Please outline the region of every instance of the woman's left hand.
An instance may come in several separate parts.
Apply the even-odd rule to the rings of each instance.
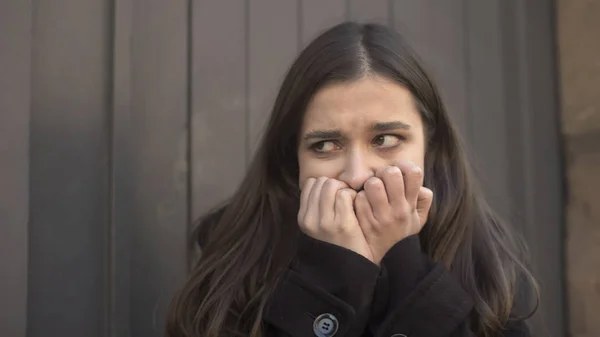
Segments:
[[[419,166],[407,161],[400,161],[394,166],[386,167],[378,170],[375,176],[368,179],[364,186],[364,190],[359,192],[355,199],[355,209],[360,226],[370,247],[375,263],[379,265],[388,250],[398,242],[409,236],[419,233],[426,221],[432,203],[433,195],[432,191],[422,186],[423,182],[423,171]]]

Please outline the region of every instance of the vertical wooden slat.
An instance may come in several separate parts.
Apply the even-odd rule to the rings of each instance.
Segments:
[[[175,289],[181,285],[187,273],[186,255],[187,251],[186,241],[188,228],[187,198],[188,114],[188,1],[135,0],[132,9],[131,90],[130,143],[132,155],[129,185],[132,189],[131,258],[131,332],[133,336],[162,336],[164,332],[164,321],[166,309]]]
[[[515,22],[518,14],[518,8],[516,2],[507,2],[500,6],[502,36],[503,40],[503,60],[505,84],[505,116],[507,124],[510,125],[510,135],[506,141],[506,145],[511,151],[511,159],[508,163],[508,170],[512,203],[521,207],[514,210],[513,224],[528,240],[529,248],[534,255],[537,250],[535,237],[532,241],[533,230],[535,226],[531,213],[531,204],[528,200],[527,192],[530,182],[525,148],[525,144],[529,141],[528,136],[525,132],[524,118],[523,114],[527,114],[527,97],[523,93],[521,80],[528,77],[521,72],[525,71],[521,57],[523,51],[519,45],[521,30]],[[540,327],[539,313],[533,319],[535,323],[534,330],[539,333],[543,331],[542,335],[546,335],[548,331]],[[545,302],[541,306],[545,306]]]
[[[530,135],[531,143],[528,154],[530,161],[529,177],[531,181],[529,195],[536,227],[530,241],[537,239],[538,249],[533,260],[537,263],[546,293],[545,298],[546,305],[543,312],[549,324],[549,330],[565,335],[564,324],[565,315],[564,282],[565,269],[563,260],[564,254],[564,195],[563,184],[564,174],[562,170],[561,139],[559,123],[559,100],[557,78],[553,8],[554,4],[548,1],[537,0],[519,3],[523,8],[524,17],[523,22],[527,24],[521,45],[527,54],[528,79],[526,83],[528,87],[530,118],[526,135]],[[554,266],[546,261],[556,261]]]
[[[562,221],[560,163],[560,146],[557,139],[557,108],[556,101],[547,97],[554,97],[555,71],[552,66],[554,51],[552,45],[551,14],[548,5],[543,5],[530,13],[527,8],[516,2],[483,2],[468,0],[466,14],[468,43],[470,108],[468,118],[468,142],[477,156],[479,175],[483,177],[483,186],[495,209],[499,210],[526,239],[532,255],[533,270],[542,287],[541,307],[531,321],[534,335],[565,335],[562,319],[564,312],[562,281],[564,270],[562,259]],[[541,25],[546,27],[531,30]]]
[[[466,121],[467,125],[465,136],[467,143],[475,155],[473,160],[479,175],[483,189],[497,211],[504,216],[511,217],[511,208],[518,209],[510,197],[509,168],[510,160],[508,144],[505,140],[513,130],[513,126],[507,125],[507,115],[505,90],[506,84],[504,75],[502,30],[500,12],[500,0],[490,1],[465,0],[466,44],[465,56],[468,61],[466,74],[468,74],[469,101]]]
[[[298,1],[262,0],[251,0],[249,4],[249,52],[248,57],[249,77],[248,81],[249,105],[249,145],[248,154],[252,154],[263,131],[264,126],[269,115],[279,87],[287,70],[296,56],[299,48],[299,22],[301,14],[298,10]]]
[[[112,37],[111,73],[112,79],[111,105],[112,110],[111,123],[111,155],[109,162],[111,166],[110,177],[111,190],[110,195],[110,217],[109,238],[108,301],[109,319],[108,324],[110,337],[132,337],[130,324],[131,316],[131,288],[137,286],[131,284],[131,228],[135,220],[133,216],[133,208],[135,204],[133,191],[134,187],[133,182],[137,172],[133,171],[132,158],[134,154],[134,145],[131,141],[133,126],[131,118],[131,74],[131,46],[133,0],[122,0],[113,2],[112,14],[113,18]]]
[[[348,14],[348,19],[363,22],[374,22],[382,24],[386,24],[389,23],[390,17],[394,14],[390,12],[390,0],[347,0],[349,9]]]
[[[301,34],[302,47],[306,46],[312,40],[326,29],[345,20],[347,15],[346,0],[331,0],[327,1],[315,0],[301,0],[302,21],[301,25],[302,29]]]
[[[393,24],[396,29],[407,37],[413,47],[424,60],[440,87],[444,98],[448,105],[450,114],[461,131],[466,131],[466,112],[468,108],[467,98],[466,67],[465,48],[465,30],[463,12],[463,0],[451,1],[425,0],[391,0],[393,7]]]
[[[108,97],[109,80],[110,10],[108,2],[97,0],[63,0],[51,2],[34,2],[33,14],[32,89],[30,179],[29,277],[28,316],[28,336],[104,336],[106,332],[105,282],[106,270],[106,244],[108,216],[108,129],[107,120],[109,108]]]
[[[206,1],[195,0],[193,5],[192,36],[192,122],[193,214],[196,218],[229,196],[239,184],[245,171],[246,159],[247,126],[246,67],[246,5],[244,1],[234,0]]]
[[[29,134],[31,83],[31,1],[11,0],[0,2],[0,268],[2,275],[0,279],[0,336],[25,337],[27,324],[28,228],[29,194]]]
[[[505,75],[510,79],[507,88],[507,123],[513,127],[511,134],[507,136],[511,157],[518,158],[511,163],[510,176],[511,188],[514,200],[522,208],[521,227],[530,247],[534,271],[541,284],[541,304],[538,313],[533,319],[535,335],[566,335],[564,288],[564,209],[562,183],[563,179],[558,122],[557,79],[555,64],[553,17],[553,5],[546,1],[503,2],[503,24],[506,64]]]

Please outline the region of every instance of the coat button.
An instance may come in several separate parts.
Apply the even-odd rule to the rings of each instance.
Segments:
[[[317,337],[331,337],[335,335],[338,329],[339,325],[337,318],[334,315],[327,313],[322,314],[315,319],[313,326],[313,331]]]

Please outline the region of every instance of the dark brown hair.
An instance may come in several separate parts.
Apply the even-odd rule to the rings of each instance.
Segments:
[[[421,114],[428,140],[425,162],[425,185],[434,192],[434,200],[427,223],[420,234],[423,249],[432,259],[443,262],[459,280],[476,302],[471,324],[477,333],[486,336],[496,336],[513,312],[517,285],[525,281],[536,289],[535,282],[522,262],[523,247],[508,228],[492,211],[476,187],[463,149],[436,87],[405,40],[391,29],[381,25],[371,24],[343,23],[326,31],[305,48],[293,64],[282,84],[261,143],[242,183],[230,200],[201,219],[195,237],[203,251],[187,282],[174,299],[168,318],[167,337],[262,336],[262,314],[270,294],[294,253],[294,243],[299,230],[296,220],[299,202],[297,140],[307,103],[320,88],[333,83],[356,80],[366,75],[384,76],[407,88],[412,94]]]

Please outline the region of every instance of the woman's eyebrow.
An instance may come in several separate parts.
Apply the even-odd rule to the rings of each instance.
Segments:
[[[390,122],[376,122],[371,125],[371,130],[381,132],[401,129],[406,130],[410,129],[410,125],[400,121],[394,121]],[[315,130],[311,131],[304,135],[303,140],[317,139],[334,139],[342,137],[340,130],[330,129],[332,130]]]
[[[375,123],[371,126],[371,130],[374,131],[378,131],[380,132],[385,131],[389,131],[393,130],[402,129],[406,130],[410,129],[410,125],[400,121],[394,121],[390,122],[381,122]]]
[[[315,130],[307,133],[303,138],[306,142],[306,140],[315,139],[330,139],[341,138],[341,132],[338,130]]]

